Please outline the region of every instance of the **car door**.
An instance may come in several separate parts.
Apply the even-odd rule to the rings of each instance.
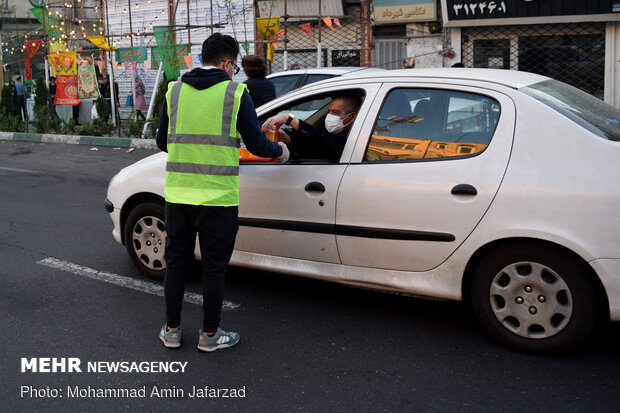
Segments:
[[[364,130],[371,131],[358,141],[350,165],[344,173],[337,199],[336,221],[337,244],[343,264],[396,270],[427,271],[444,262],[472,232],[489,207],[499,187],[508,164],[514,131],[515,107],[510,97],[496,91],[464,86],[445,86],[438,84],[408,86],[404,84],[384,84],[377,97],[379,103],[365,121]]]
[[[291,258],[333,263],[340,263],[336,246],[335,227],[336,196],[340,181],[346,168],[366,113],[370,110],[370,102],[380,87],[376,83],[318,90],[295,94],[276,107],[264,109],[259,120],[264,121],[267,117],[283,112],[293,112],[299,119],[320,123],[326,113],[330,98],[326,93],[355,90],[366,96],[360,111],[359,121],[353,123],[346,146],[339,162],[332,162],[324,160],[298,160],[285,163],[261,162],[245,162],[240,165],[240,225],[235,250]]]

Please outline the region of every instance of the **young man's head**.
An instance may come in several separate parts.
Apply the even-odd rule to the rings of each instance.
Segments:
[[[21,76],[17,76],[16,81],[21,81],[22,79],[22,77]]]
[[[243,57],[242,62],[242,66],[244,71],[248,78],[264,77],[267,73],[267,69],[266,65],[265,60],[262,56],[256,55],[248,55]]]
[[[209,65],[217,67],[227,72],[232,78],[232,75],[238,73],[239,69],[236,63],[239,52],[239,47],[238,43],[233,37],[219,33],[215,33],[205,40],[202,46],[202,55],[203,65]]]

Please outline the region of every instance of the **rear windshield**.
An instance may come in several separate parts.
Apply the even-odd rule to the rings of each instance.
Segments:
[[[555,80],[548,80],[518,89],[524,93],[536,99],[572,120],[589,131],[605,139],[616,141],[620,141],[620,111],[614,107],[574,87]]]

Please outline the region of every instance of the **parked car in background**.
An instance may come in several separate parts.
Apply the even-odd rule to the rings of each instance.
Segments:
[[[296,113],[300,119],[321,128],[332,96],[352,93],[363,100],[339,160],[293,158],[286,163],[244,162],[240,165],[240,227],[231,264],[331,281],[372,289],[467,302],[489,334],[508,347],[539,354],[555,354],[577,348],[590,334],[598,320],[620,320],[620,162],[620,111],[569,85],[536,74],[514,71],[464,68],[399,70],[352,74],[306,85],[257,109],[260,122],[278,113]],[[114,224],[113,238],[124,245],[133,261],[149,278],[162,279],[165,270],[164,181],[166,153],[158,153],[120,171],[109,183],[106,205]]]
[[[285,71],[271,74],[266,77],[274,83],[276,91],[276,98],[284,94],[308,84],[346,74],[363,73],[384,70],[379,68],[351,67],[325,67],[321,68],[311,68]]]

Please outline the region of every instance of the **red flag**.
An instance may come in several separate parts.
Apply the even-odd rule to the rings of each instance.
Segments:
[[[300,27],[303,29],[310,39],[311,37],[311,32],[310,23],[306,23],[299,26]]]
[[[75,106],[80,104],[80,99],[78,93],[78,75],[56,75],[56,93],[54,103],[54,105],[70,105]]]
[[[285,38],[285,30],[280,30],[279,32],[279,36],[283,39]]]
[[[26,72],[26,79],[31,80],[32,76],[30,64],[30,58],[34,57],[40,49],[43,40],[38,40],[32,41],[26,40],[24,44],[26,50],[27,56],[25,60]]]

